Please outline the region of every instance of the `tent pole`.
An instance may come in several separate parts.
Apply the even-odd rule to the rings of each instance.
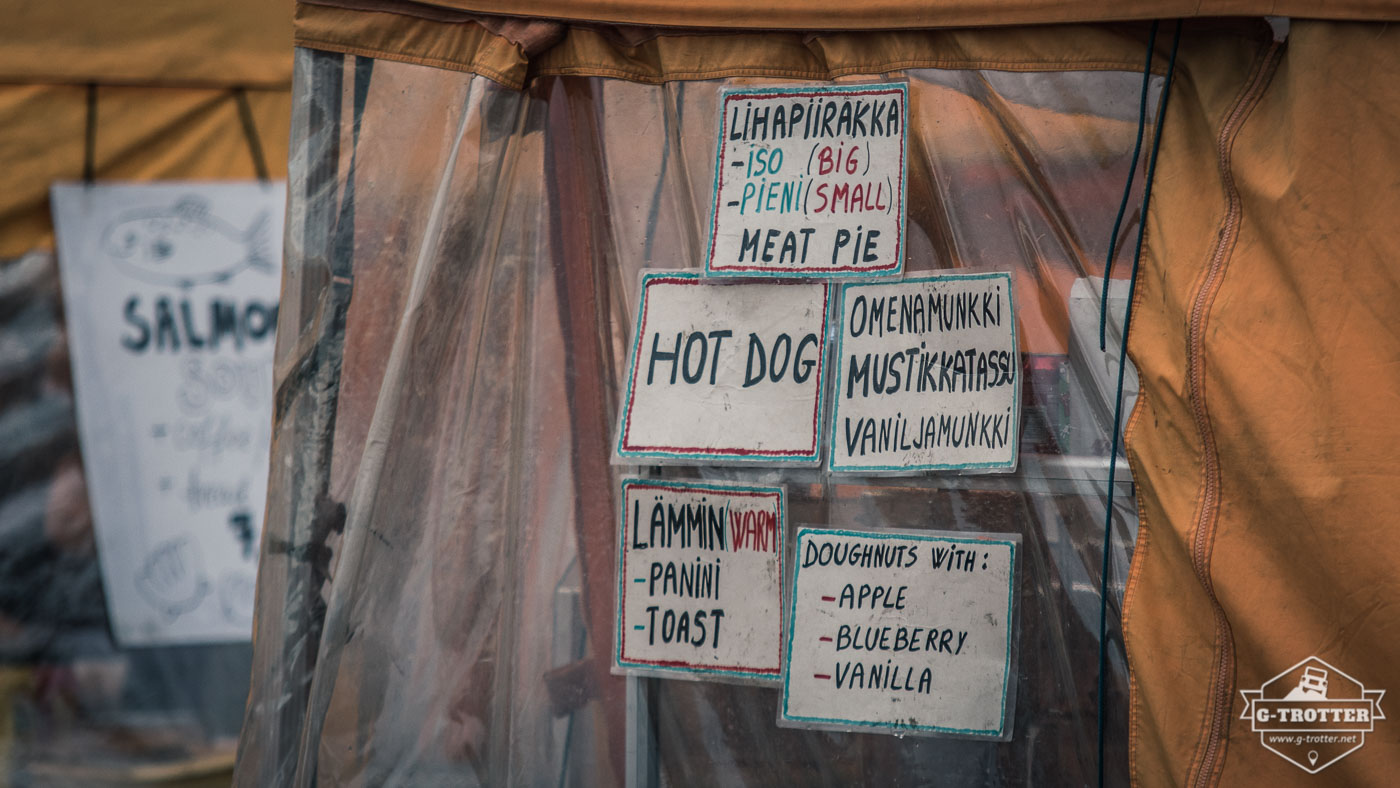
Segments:
[[[545,152],[550,204],[550,242],[559,302],[558,312],[563,340],[572,445],[576,539],[583,575],[583,597],[587,631],[588,669],[593,697],[600,701],[605,724],[602,730],[613,775],[624,774],[625,684],[611,676],[615,547],[614,483],[610,459],[614,398],[612,390],[613,361],[608,318],[611,313],[608,288],[599,281],[617,261],[610,229],[597,96],[592,80],[557,77],[542,86],[549,110]]]

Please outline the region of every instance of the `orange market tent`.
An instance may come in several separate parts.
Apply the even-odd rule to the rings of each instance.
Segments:
[[[48,198],[52,182],[84,179],[135,181],[285,177],[291,105],[291,8],[279,2],[140,2],[116,4],[72,0],[64,3],[7,3],[0,26],[0,784],[99,784],[229,778],[251,649],[245,644],[122,650],[112,643],[99,573],[78,441]]]
[[[28,3],[8,10],[0,34],[0,165],[5,187],[0,197],[0,257],[15,257],[39,245],[52,246],[47,196],[54,180],[78,180],[84,177],[89,124],[90,86],[94,94],[92,177],[118,180],[255,178],[259,173],[239,112],[242,93],[270,177],[285,174],[286,134],[290,119],[291,31],[286,4],[266,1],[243,3],[202,0],[185,3],[140,2],[114,14],[108,4],[95,2]]]
[[[237,776],[241,785],[452,781],[467,784],[997,784],[1307,784],[1313,776],[1270,751],[1250,725],[1245,694],[1314,656],[1375,690],[1400,684],[1400,584],[1390,566],[1400,542],[1391,523],[1397,472],[1397,274],[1400,143],[1394,87],[1400,66],[1399,7],[1368,3],[985,4],[540,2],[526,16],[508,3],[316,0],[297,4],[298,73],[272,477],[260,580],[254,675]],[[728,81],[906,79],[911,87],[908,271],[995,267],[1016,273],[1027,393],[1020,469],[1009,477],[847,479],[814,472],[680,468],[682,477],[775,479],[788,485],[795,523],[1012,532],[1026,542],[1015,731],[1008,742],[880,737],[775,728],[772,690],[612,676],[616,479],[610,449],[640,271],[702,266],[717,91]],[[1086,368],[1117,363],[1089,341],[1082,307],[1109,257],[1120,280],[1136,270],[1128,346],[1140,387],[1125,428],[1126,453],[1104,539],[1115,391],[1094,388]],[[1148,41],[1151,97],[1171,96],[1148,139],[1161,138],[1149,208],[1110,238],[1123,181],[1150,156],[1133,157],[1135,121]],[[1400,726],[1378,718],[1361,748],[1326,768],[1335,781],[1381,784],[1400,766]],[[1187,17],[1153,38],[1144,19]],[[1108,630],[1099,627],[1100,588],[1107,588]]]

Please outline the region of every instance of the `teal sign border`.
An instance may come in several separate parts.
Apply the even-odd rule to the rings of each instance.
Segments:
[[[836,332],[835,380],[834,385],[827,467],[831,472],[850,474],[892,472],[987,470],[1014,470],[1019,456],[1021,431],[1021,399],[1023,384],[1023,371],[1020,366],[1018,333],[1016,329],[1016,303],[1014,298],[1012,277],[1007,271],[969,274],[947,274],[905,279],[898,281],[877,281],[842,284],[838,305],[834,317]],[[1011,353],[1016,367],[1011,445],[1013,449],[1011,461],[1001,463],[938,463],[917,465],[863,466],[836,466],[836,443],[841,403],[841,388],[846,362],[844,353],[845,309],[847,291],[862,287],[901,285],[954,280],[979,280],[1005,278],[1013,341]]]
[[[1013,615],[1017,574],[1017,541],[1003,539],[982,539],[939,536],[909,531],[891,531],[865,532],[842,529],[802,527],[798,529],[794,551],[792,592],[790,596],[790,614],[788,619],[787,640],[783,662],[781,719],[788,721],[805,722],[856,728],[882,728],[898,732],[905,731],[999,737],[1006,734],[1006,714],[1009,684],[1012,666],[1011,661],[1012,647],[1015,630]],[[886,722],[792,715],[788,709],[790,694],[789,679],[793,639],[792,635],[796,630],[796,602],[798,577],[801,567],[800,558],[804,537],[812,534],[851,537],[866,539],[900,539],[930,542],[948,542],[983,545],[998,544],[1007,546],[1010,550],[1011,569],[1008,581],[1007,626],[1007,640],[1000,708],[1001,716],[997,729],[965,729],[926,725],[912,725]]]
[[[782,622],[779,622],[779,665],[777,673],[764,673],[724,668],[706,668],[636,661],[625,661],[622,657],[622,641],[624,621],[625,578],[623,568],[627,537],[627,491],[630,486],[673,488],[720,493],[740,492],[766,494],[776,493],[778,497],[778,529],[776,549],[779,577],[779,613],[781,617],[783,588],[782,577],[787,535],[787,508],[786,487],[779,485],[761,485],[655,479],[628,477],[621,482],[618,552],[617,557],[617,594],[615,616],[614,668],[643,672],[668,671],[700,676],[718,676],[735,677],[772,682],[778,681],[783,670],[782,649],[784,634]]]

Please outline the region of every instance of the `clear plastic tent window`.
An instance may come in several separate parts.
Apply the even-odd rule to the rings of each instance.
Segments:
[[[298,53],[272,471],[258,603],[254,681],[240,753],[240,784],[735,785],[1087,784],[1097,779],[1100,574],[1117,340],[1127,286],[1110,288],[1110,353],[1098,351],[1099,288],[1110,232],[1134,149],[1142,74],[1116,71],[1037,73],[925,70],[869,78],[908,80],[910,95],[907,274],[957,269],[1009,271],[1015,282],[1024,391],[1018,471],[1002,475],[832,476],[811,468],[628,467],[611,464],[611,449],[641,270],[704,269],[719,81],[648,84],[584,77],[545,78],[521,93],[469,74],[302,50]],[[631,475],[786,484],[792,524],[1019,534],[1024,548],[1013,735],[1005,742],[777,728],[775,688],[614,676],[611,672],[618,480]],[[1127,782],[1126,673],[1116,619],[1137,522],[1131,481],[1120,458],[1110,566],[1107,781]],[[1132,243],[1119,243],[1117,271],[1126,274]],[[1133,211],[1121,239],[1137,230]]]

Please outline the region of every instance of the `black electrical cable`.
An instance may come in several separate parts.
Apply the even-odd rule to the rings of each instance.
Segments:
[[[85,184],[91,185],[95,182],[96,156],[97,112],[97,83],[89,83],[87,87],[86,106],[86,121],[83,172],[83,180]]]
[[[269,180],[269,170],[265,157],[245,88],[240,87],[233,90],[244,134],[249,147],[257,178],[264,183]]]
[[[1106,318],[1109,287],[1120,228],[1129,200],[1137,169],[1146,124],[1147,108],[1151,75],[1151,66],[1159,24],[1158,20],[1153,20],[1149,34],[1146,59],[1144,66],[1135,143],[1130,159],[1130,169],[1115,220],[1110,235],[1103,276],[1099,328],[1100,351],[1106,351]]]
[[[1173,37],[1165,80],[1156,116],[1153,142],[1145,176],[1142,206],[1132,267],[1129,279],[1129,290],[1121,334],[1119,362],[1109,462],[1101,575],[1101,602],[1099,636],[1097,748],[1098,754],[1098,785],[1103,788],[1105,775],[1104,761],[1105,739],[1105,673],[1107,665],[1107,610],[1113,515],[1113,498],[1122,413],[1124,373],[1127,363],[1127,351],[1131,313],[1139,269],[1153,181],[1182,29],[1182,20],[1177,20]]]

